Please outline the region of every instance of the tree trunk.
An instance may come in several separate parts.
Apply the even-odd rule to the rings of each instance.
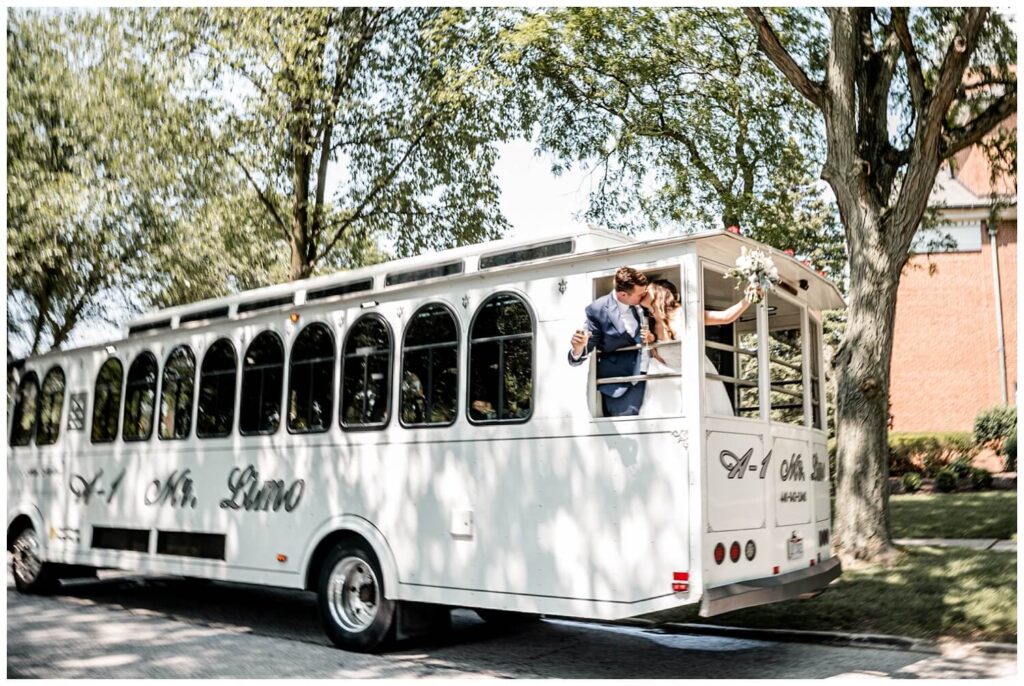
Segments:
[[[885,560],[893,554],[888,511],[888,405],[893,326],[900,269],[904,261],[887,247],[878,213],[870,212],[859,220],[864,224],[849,232],[864,239],[860,250],[850,250],[850,291],[848,301],[848,317],[844,339],[836,356],[837,396],[836,418],[837,432],[837,483],[834,539],[841,556],[847,563],[857,560]]]
[[[291,253],[289,279],[294,280],[303,279],[309,276],[311,266],[308,257],[311,252],[309,228],[310,228],[309,198],[310,188],[310,174],[312,163],[311,155],[307,152],[308,136],[308,127],[303,122],[293,127],[293,189],[290,240]]]

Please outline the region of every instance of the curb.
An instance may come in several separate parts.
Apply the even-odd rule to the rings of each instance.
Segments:
[[[922,653],[941,654],[946,642],[891,635],[802,630],[749,628],[690,623],[658,623],[651,620],[632,618],[610,622],[615,625],[629,626],[667,633],[713,636],[759,640],[824,644],[842,646],[884,648]],[[992,642],[959,643],[970,650],[988,654],[1017,655],[1017,644]]]

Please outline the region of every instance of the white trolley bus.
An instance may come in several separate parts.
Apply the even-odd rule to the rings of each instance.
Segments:
[[[595,228],[532,242],[501,240],[153,312],[132,322],[120,341],[29,358],[19,367],[9,418],[7,537],[16,585],[22,592],[46,592],[64,578],[111,568],[316,591],[326,632],[343,649],[370,650],[447,620],[451,606],[473,608],[486,620],[505,621],[546,615],[616,619],[699,602],[704,615],[820,592],[841,570],[830,550],[830,507],[820,312],[844,304],[835,286],[788,255],[722,230],[645,242]],[[678,403],[654,416],[602,417],[593,364],[568,365],[569,341],[590,301],[611,291],[614,272],[623,265],[678,284],[684,311],[681,373],[658,375],[646,383],[671,385]],[[705,327],[702,312],[735,303],[739,294],[724,276],[745,246],[769,251],[781,272],[780,287],[732,325]],[[705,397],[712,382],[725,385],[733,410],[715,414]]]

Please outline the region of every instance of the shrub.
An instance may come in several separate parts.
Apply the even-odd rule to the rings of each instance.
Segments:
[[[1015,428],[1002,445],[1004,460],[1004,471],[1011,472],[1016,472],[1016,456],[1017,434]]]
[[[907,493],[915,493],[920,489],[922,482],[922,478],[919,472],[908,472],[903,475],[902,480],[903,487]]]
[[[941,469],[957,458],[964,458],[969,462],[979,450],[970,434],[965,432],[938,432],[934,433],[889,433],[890,475],[899,476],[908,472],[922,471],[924,476],[931,478]]]
[[[972,487],[976,490],[983,490],[991,487],[993,481],[993,477],[987,470],[976,468],[972,468],[969,475]]]
[[[978,414],[975,420],[973,436],[976,443],[980,445],[989,445],[1002,443],[1007,438],[1016,430],[1017,415],[1016,408],[1012,406],[1003,406],[999,405],[984,410]]]
[[[941,491],[947,493],[955,490],[957,483],[957,478],[955,472],[948,468],[942,468],[937,473],[935,479],[935,486]]]
[[[968,476],[973,469],[970,458],[963,456],[957,458],[951,463],[949,464],[949,468],[953,471],[958,479],[962,479]]]

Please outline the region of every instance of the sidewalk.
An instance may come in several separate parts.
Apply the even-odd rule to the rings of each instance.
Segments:
[[[905,546],[926,546],[967,548],[977,550],[989,550],[997,552],[1017,552],[1017,541],[1013,540],[986,539],[951,539],[929,538],[900,538],[892,540],[896,545]]]

